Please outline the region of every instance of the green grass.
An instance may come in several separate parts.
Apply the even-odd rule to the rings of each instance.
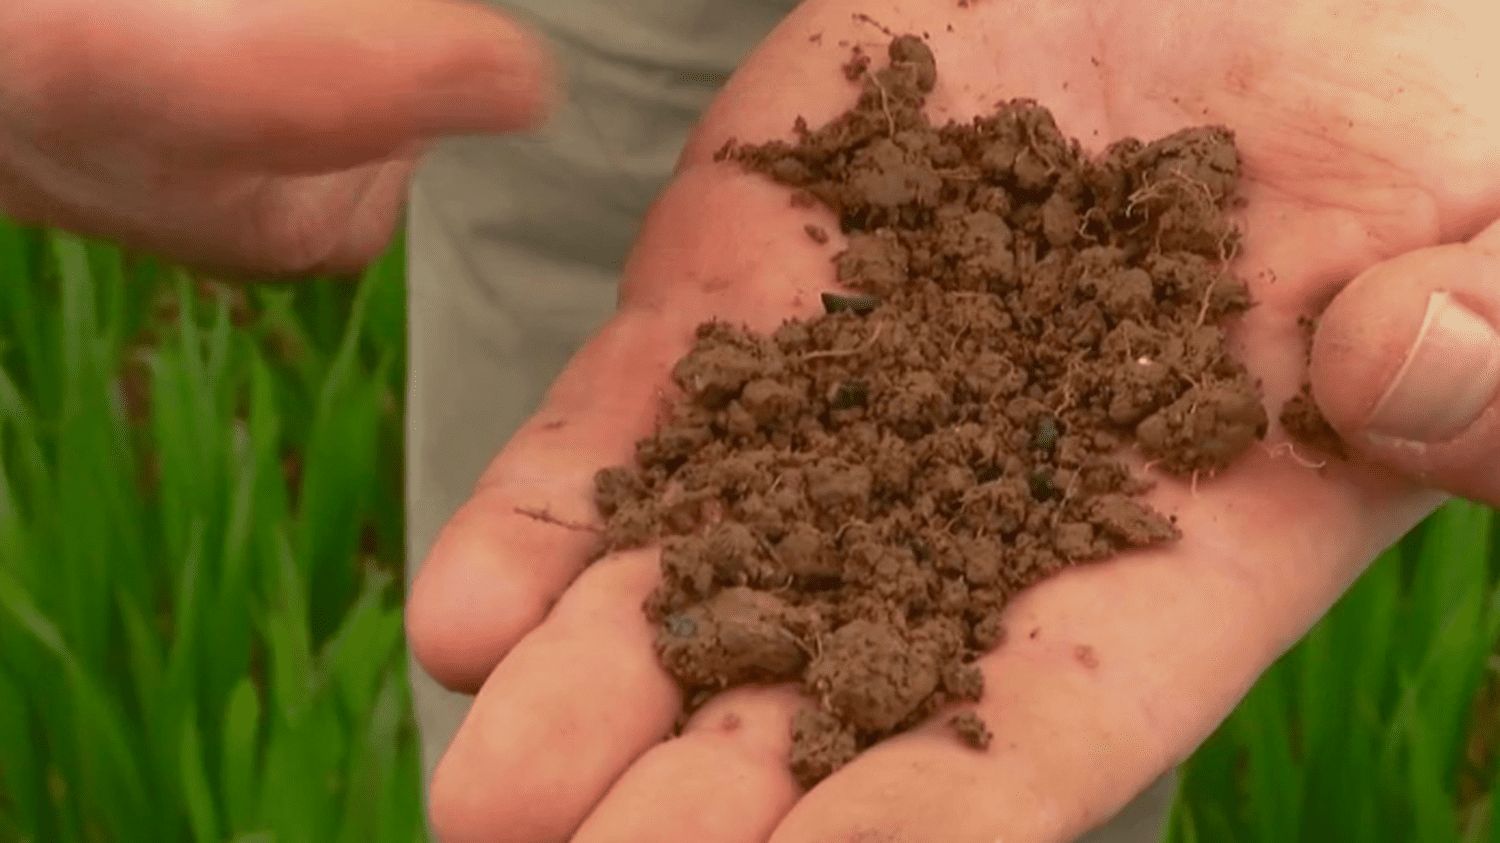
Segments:
[[[171,268],[125,258],[109,247],[0,224],[0,841],[409,841],[421,838],[417,757],[407,692],[399,610],[401,548],[400,469],[404,296],[399,247],[357,282],[238,288],[198,284]],[[1490,661],[1500,629],[1500,538],[1490,511],[1453,504],[1380,560],[1307,640],[1280,661],[1184,770],[1169,837],[1174,841],[1500,841],[1494,736],[1500,688]]]
[[[403,343],[401,255],[393,254],[356,285],[313,284],[275,289],[204,289],[174,271],[65,236],[0,227],[0,841],[410,841],[420,836],[416,751],[405,684],[400,612],[399,406]]]
[[[1500,805],[1493,740],[1500,699],[1492,655],[1500,628],[1500,598],[1496,564],[1500,557],[1494,513],[1477,506],[1454,502],[1381,557],[1308,637],[1264,676],[1240,707],[1184,768],[1171,836],[1174,841],[1500,841],[1500,827],[1491,821]]]

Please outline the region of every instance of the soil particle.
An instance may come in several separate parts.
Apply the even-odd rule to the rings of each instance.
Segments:
[[[806,786],[820,781],[855,757],[859,750],[854,732],[834,715],[817,709],[804,708],[794,716],[792,730],[793,742],[789,762],[794,777]]]
[[[1264,436],[1268,418],[1257,394],[1245,391],[1243,383],[1222,384],[1216,383],[1203,388],[1193,387],[1174,402],[1143,420],[1135,431],[1142,452],[1168,470],[1177,473],[1204,470],[1211,472],[1224,468],[1252,443]]]
[[[658,651],[669,670],[683,682],[694,687],[792,679],[798,675],[806,663],[805,652],[793,629],[800,626],[796,611],[770,593],[742,587],[724,589],[700,603],[664,618],[658,636]]]
[[[992,740],[992,734],[983,720],[976,714],[972,712],[963,712],[952,717],[949,722],[963,743],[975,749],[983,750],[988,748]]]
[[[1296,442],[1318,453],[1341,460],[1347,457],[1346,445],[1337,432],[1326,419],[1314,400],[1310,382],[1304,381],[1297,393],[1284,403],[1278,419],[1285,432]],[[1317,319],[1304,316],[1297,319],[1306,350],[1306,358],[1310,363],[1312,342],[1317,330]]]
[[[789,322],[767,337],[724,323],[705,324],[673,375],[683,393],[629,466],[606,469],[596,480],[610,548],[662,543],[662,582],[647,603],[662,663],[684,688],[690,709],[724,688],[751,682],[797,682],[811,702],[795,719],[790,766],[809,787],[873,744],[957,702],[979,700],[985,688],[975,660],[1003,642],[1002,610],[1015,593],[1063,569],[1177,539],[1177,526],[1140,497],[1151,485],[1130,469],[1131,451],[1182,478],[1223,470],[1264,433],[1268,421],[1253,380],[1226,347],[1224,327],[1251,304],[1245,285],[1227,267],[1238,237],[1228,217],[1240,168],[1231,133],[1218,127],[1189,129],[1150,143],[1126,139],[1090,159],[1038,103],[1016,100],[970,122],[932,125],[922,108],[938,80],[937,63],[921,38],[894,38],[883,66],[860,54],[844,70],[859,92],[856,106],[820,128],[798,122],[795,141],[724,147],[720,161],[762,174],[834,213],[847,246],[832,262],[841,289],[824,293],[825,315]],[[972,712],[951,721],[962,741],[983,747],[990,731]]]
[[[807,671],[806,684],[810,691],[822,701],[823,707],[857,730],[868,732],[887,732],[909,719],[937,688],[939,677],[935,654],[913,645],[893,624],[857,619],[844,625],[822,642],[822,652]]]
[[[1179,532],[1170,520],[1139,499],[1113,493],[1099,496],[1093,501],[1090,514],[1093,522],[1100,532],[1116,542],[1118,547],[1142,547],[1173,540],[1179,537]]]
[[[1279,417],[1282,427],[1291,438],[1317,452],[1341,459],[1346,458],[1345,443],[1323,415],[1313,399],[1310,384],[1304,384],[1297,394],[1285,403]]]
[[[954,664],[950,663],[945,670],[942,680],[944,691],[957,700],[978,701],[982,696],[983,678],[978,668],[971,664]]]

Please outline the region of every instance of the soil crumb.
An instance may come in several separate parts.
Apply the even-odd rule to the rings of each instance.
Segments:
[[[1344,459],[1346,455],[1344,441],[1325,418],[1312,397],[1310,384],[1304,383],[1298,393],[1285,403],[1279,416],[1279,422],[1291,439],[1317,452],[1339,459]]]
[[[856,107],[817,129],[798,121],[794,140],[724,147],[719,161],[760,173],[790,189],[793,203],[833,210],[848,245],[833,261],[840,288],[824,295],[826,314],[758,336],[730,323],[706,323],[673,374],[681,395],[655,434],[639,443],[634,463],[600,472],[596,492],[611,549],[661,543],[663,581],[644,609],[659,626],[658,652],[693,706],[739,683],[798,682],[813,702],[795,718],[790,766],[809,787],[873,744],[956,703],[980,699],[984,682],[973,662],[1003,638],[1000,614],[1013,594],[1061,570],[1178,538],[1176,523],[1140,498],[1151,485],[1131,468],[1133,458],[1179,476],[1213,476],[1266,433],[1267,417],[1253,380],[1226,347],[1224,325],[1251,304],[1245,284],[1228,269],[1238,235],[1225,210],[1234,199],[1240,162],[1229,130],[1195,127],[1149,143],[1126,139],[1089,158],[1037,102],[1016,100],[970,122],[933,125],[922,109],[939,76],[934,55],[920,38],[894,37],[883,67],[858,54],[844,73],[860,90]],[[983,746],[989,729],[968,713],[953,722],[964,742]]]
[[[952,717],[949,722],[963,743],[975,749],[983,750],[988,748],[992,740],[992,734],[982,718],[973,712],[963,712]]]
[[[1310,381],[1304,380],[1298,392],[1284,403],[1278,419],[1283,429],[1292,440],[1316,452],[1340,460],[1345,459],[1347,455],[1344,441],[1326,419],[1314,400]],[[1317,329],[1317,320],[1303,315],[1298,320],[1306,353],[1305,359],[1310,364],[1313,339]]]

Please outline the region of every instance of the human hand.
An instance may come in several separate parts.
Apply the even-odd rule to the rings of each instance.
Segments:
[[[1101,145],[1124,134],[1150,139],[1189,125],[1222,121],[1236,130],[1244,159],[1245,239],[1237,267],[1258,299],[1234,336],[1275,411],[1305,374],[1300,315],[1314,313],[1360,272],[1417,249],[1472,238],[1500,216],[1500,110],[1492,97],[1500,72],[1487,38],[1500,16],[1488,3],[1236,2],[977,3],[809,0],[756,53],[710,111],[676,181],[651,214],[625,275],[621,311],[560,377],[545,406],[498,457],[424,565],[407,612],[417,656],[440,681],[480,693],[432,786],[433,821],[449,840],[647,840],[1068,840],[1104,819],[1195,748],[1267,666],[1313,623],[1366,564],[1440,500],[1421,485],[1361,459],[1316,470],[1257,449],[1197,492],[1164,483],[1153,501],[1178,516],[1185,537],[1175,545],[1068,571],[1022,594],[1007,610],[1012,639],[981,662],[989,692],[977,708],[996,734],[986,754],[963,749],[939,722],[881,743],[804,795],[785,769],[790,715],[800,703],[788,688],[740,689],[721,695],[693,717],[681,737],[662,743],[681,700],[657,662],[641,602],[658,579],[652,552],[622,553],[583,570],[593,536],[527,518],[516,510],[546,510],[564,522],[593,520],[592,477],[597,468],[630,460],[634,440],[650,432],[671,365],[687,350],[695,324],[717,316],[764,329],[815,310],[837,242],[821,249],[798,233],[806,222],[830,225],[817,211],[788,209],[786,191],[708,159],[726,138],[780,138],[799,114],[818,125],[854,99],[836,70],[848,55],[838,42],[884,40],[849,12],[863,12],[896,32],[930,32],[942,78],[928,105],[935,117],[966,118],[1007,97],[1034,96],[1053,109],[1064,132]],[[1416,258],[1403,257],[1361,278],[1326,316],[1315,352],[1314,383],[1334,423],[1354,435],[1420,322],[1421,306],[1391,314],[1365,366],[1338,377],[1355,312],[1383,290],[1444,287],[1493,319],[1495,284],[1480,273],[1417,277],[1409,287],[1367,281]],[[1441,395],[1417,393],[1422,408],[1444,404]],[[1442,475],[1464,491],[1464,476]]]
[[[1340,292],[1322,316],[1311,356],[1311,377],[1316,397],[1327,418],[1354,448],[1421,483],[1500,507],[1500,222],[1469,241],[1417,250],[1368,269]]]
[[[296,0],[232,0],[189,4],[152,0],[9,0],[0,9],[0,214],[112,238],[194,264],[225,269],[292,274],[355,269],[380,253],[393,231],[416,155],[424,142],[448,134],[506,131],[540,120],[549,97],[550,71],[540,45],[522,30],[480,6],[454,0],[300,2]]]

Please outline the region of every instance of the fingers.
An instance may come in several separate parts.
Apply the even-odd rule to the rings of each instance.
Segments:
[[[457,689],[475,689],[514,643],[540,620],[597,547],[597,536],[582,525],[596,526],[592,479],[600,468],[629,462],[636,441],[650,432],[665,398],[671,368],[688,347],[698,323],[717,317],[769,330],[786,317],[816,307],[834,245],[820,247],[797,233],[817,214],[788,207],[786,195],[773,186],[711,166],[683,174],[649,216],[623,282],[625,307],[572,361],[541,408],[491,465],[475,494],[444,529],[418,575],[407,608],[408,633],[418,659],[440,682]]]
[[[640,551],[605,559],[584,573],[546,621],[516,647],[488,680],[436,772],[431,787],[431,818],[441,838],[449,843],[503,839],[520,843],[565,840],[630,761],[667,733],[681,705],[675,683],[660,669],[652,642],[654,633],[640,606],[658,579],[658,555]]]
[[[1174,546],[1071,570],[1022,593],[1006,611],[1007,642],[981,661],[987,685],[977,708],[994,735],[987,751],[960,746],[942,716],[921,730],[880,744],[804,796],[771,839],[777,843],[841,840],[1068,841],[1106,820],[1196,747],[1234,706],[1259,673],[1300,636],[1374,554],[1425,512],[1428,504],[1397,488],[1383,492],[1338,476],[1325,476],[1257,451],[1198,492],[1164,485],[1156,502],[1178,516],[1185,536]]]
[[[380,254],[389,243],[404,204],[416,153],[409,149],[394,158],[334,172],[292,176],[189,174],[175,170],[159,179],[147,191],[138,185],[100,184],[76,177],[66,167],[34,155],[22,167],[11,164],[4,153],[16,149],[14,135],[0,138],[0,211],[26,223],[59,226],[82,234],[119,240],[134,248],[165,255],[198,269],[228,276],[246,274],[301,277],[316,273],[356,271]]]
[[[415,155],[385,162],[371,178],[364,192],[349,213],[343,233],[322,264],[320,272],[358,272],[381,255],[390,244],[407,200],[411,180],[415,167]]]
[[[635,843],[639,841],[710,843],[759,843],[767,838],[776,824],[801,794],[787,767],[792,715],[807,702],[790,687],[762,688],[749,686],[714,699],[691,719],[681,736],[652,748],[625,773],[572,839],[577,843]]]
[[[36,221],[61,226],[80,233],[120,240],[134,248],[163,254],[197,269],[232,277],[301,278],[320,273],[358,271],[390,245],[414,166],[408,157],[325,174],[281,177],[245,177],[168,187],[152,197],[133,197],[127,207],[94,205],[82,194],[56,197]]]
[[[188,6],[129,0],[107,5],[67,0],[1,25],[20,31],[7,42],[26,46],[0,63],[12,107],[41,130],[73,139],[117,135],[123,126],[176,153],[174,165],[245,166],[304,172],[338,169],[385,157],[409,142],[450,134],[505,131],[532,125],[543,117],[551,98],[552,70],[539,40],[481,4],[451,0],[295,2],[231,2]]]
[[[281,0],[190,5],[124,0],[104,6],[79,0],[45,0],[0,9],[0,80],[0,207],[29,222],[56,225],[215,270],[290,275],[357,269],[385,247],[398,218],[414,148],[439,135],[518,129],[541,119],[550,95],[549,64],[537,40],[480,4],[453,0],[336,0],[311,4]]]
[[[226,183],[221,214],[183,215],[180,222],[125,236],[135,244],[149,243],[193,265],[256,270],[286,277],[358,271],[379,255],[390,243],[414,168],[414,156],[364,165],[353,170],[319,175],[278,177],[245,181],[249,191],[240,191],[233,182]],[[203,203],[201,195],[178,204],[185,207]]]
[[[599,521],[593,502],[593,477],[600,468],[629,461],[635,441],[648,433],[654,423],[668,369],[688,341],[686,332],[672,333],[659,321],[638,313],[618,316],[580,352],[556,384],[538,413],[519,431],[485,475],[474,495],[444,528],[417,577],[407,603],[407,630],[415,655],[437,680],[460,691],[476,689],[515,642],[537,624],[599,546]],[[638,615],[639,603],[629,607]]]
[[[1499,223],[1469,243],[1443,246],[1412,252],[1379,265],[1361,275],[1333,301],[1321,319],[1313,349],[1311,375],[1315,396],[1329,422],[1360,451],[1426,484],[1484,502],[1500,504],[1500,334],[1500,227]]]

